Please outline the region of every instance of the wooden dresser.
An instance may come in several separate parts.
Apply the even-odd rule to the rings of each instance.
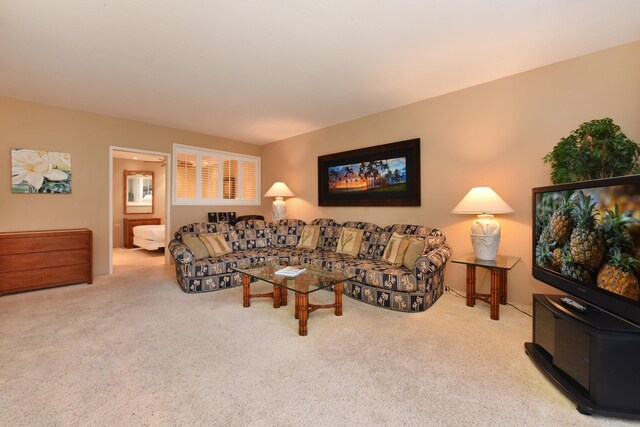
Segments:
[[[67,229],[21,232],[0,232],[0,295],[24,291],[77,283],[92,283],[93,272],[92,267],[92,231],[88,229]]]
[[[161,224],[161,218],[124,218],[124,248],[134,248],[133,239],[133,228],[137,226],[144,225],[157,225]]]

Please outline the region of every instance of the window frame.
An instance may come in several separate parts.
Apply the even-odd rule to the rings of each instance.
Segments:
[[[261,158],[257,156],[247,155],[243,154],[173,143],[172,177],[172,205],[222,206],[261,206]],[[177,183],[178,153],[192,154],[196,155],[196,167],[195,198],[180,198],[177,194]],[[202,156],[213,157],[218,158],[218,198],[202,198]],[[224,199],[223,166],[226,160],[234,160],[238,161],[238,182],[236,183],[237,199]],[[242,162],[250,162],[255,164],[255,199],[251,200],[243,200],[243,173]]]

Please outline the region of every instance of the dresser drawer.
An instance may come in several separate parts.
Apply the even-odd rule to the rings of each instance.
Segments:
[[[69,250],[50,252],[41,252],[21,254],[4,255],[0,255],[0,272],[5,272],[22,271],[41,268],[59,267],[72,265],[85,264],[89,264],[89,254],[87,250],[77,249]]]
[[[29,234],[22,236],[16,235],[4,236],[0,236],[0,255],[13,254],[26,254],[34,252],[47,252],[74,249],[86,249],[90,247],[91,236],[86,233],[79,234],[75,233],[68,234],[52,235]]]
[[[82,265],[77,265],[46,268],[36,268],[29,270],[0,273],[0,294],[16,292],[26,290],[67,284],[82,283],[91,283],[91,268],[89,264]]]

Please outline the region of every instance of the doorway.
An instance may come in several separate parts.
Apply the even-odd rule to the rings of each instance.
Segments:
[[[113,274],[114,266],[122,268],[169,264],[170,259],[166,246],[170,237],[170,196],[169,189],[171,188],[170,165],[171,154],[167,153],[122,147],[110,146],[109,169],[109,274]],[[128,177],[133,174],[145,176],[145,188],[140,201],[134,194],[140,189],[127,190]],[[147,236],[136,236],[136,245],[131,232],[133,226],[148,224]],[[151,224],[165,225],[162,230],[157,225],[153,226]],[[151,182],[147,177],[153,177]],[[163,240],[161,231],[165,235]]]

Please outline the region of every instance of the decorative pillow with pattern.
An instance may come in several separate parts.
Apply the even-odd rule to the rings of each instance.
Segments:
[[[348,221],[343,224],[343,227],[360,229],[363,230],[363,238],[360,246],[360,250],[358,256],[362,258],[371,259],[375,259],[376,250],[380,233],[383,229],[376,224],[356,221]]]
[[[207,249],[211,257],[216,257],[232,252],[232,250],[222,234],[223,233],[207,233],[205,234],[200,234],[199,237],[202,241]]]
[[[198,236],[192,235],[183,235],[183,242],[192,252],[196,260],[200,260],[211,257],[208,250],[202,241]]]
[[[345,254],[353,256],[357,256],[360,250],[360,246],[364,235],[364,230],[352,228],[342,228],[340,236],[337,243],[336,252],[337,253]]]
[[[416,260],[424,253],[425,247],[425,240],[414,237],[410,237],[407,249],[404,255],[403,262],[404,266],[411,271],[415,268]]]
[[[392,266],[398,267],[403,264],[404,255],[407,249],[409,242],[408,237],[397,233],[393,233],[388,242],[385,250],[381,260],[388,263],[394,265]]]
[[[305,226],[303,230],[299,241],[296,247],[298,248],[311,249],[316,249],[318,242],[320,234],[320,226]]]

